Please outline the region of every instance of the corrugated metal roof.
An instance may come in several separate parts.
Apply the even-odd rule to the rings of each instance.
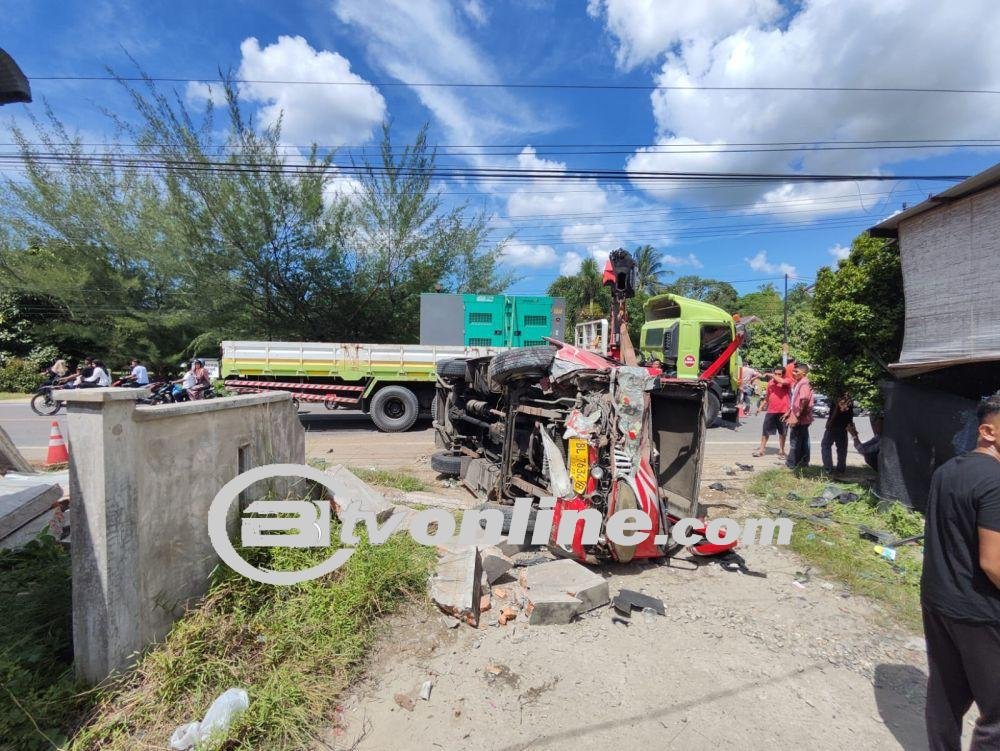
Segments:
[[[920,214],[969,195],[991,187],[1000,183],[1000,163],[963,181],[952,187],[918,204],[892,216],[869,229],[869,233],[877,237],[894,237],[901,222]]]

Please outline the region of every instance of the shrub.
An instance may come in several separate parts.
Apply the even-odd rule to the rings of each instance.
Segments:
[[[37,365],[28,360],[19,358],[10,358],[0,366],[0,392],[8,392],[27,393],[35,391],[44,379]]]

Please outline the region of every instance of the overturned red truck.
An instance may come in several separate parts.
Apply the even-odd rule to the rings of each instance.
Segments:
[[[640,366],[627,333],[626,299],[635,295],[635,261],[626,250],[612,251],[603,276],[612,293],[609,356],[602,356],[550,338],[547,346],[513,349],[488,357],[439,361],[434,411],[435,441],[440,450],[432,456],[432,467],[442,473],[457,476],[490,507],[509,512],[516,498],[555,499],[549,544],[557,553],[588,563],[660,558],[676,550],[669,531],[680,519],[697,517],[699,488],[706,425],[705,412],[706,379],[684,380],[665,376],[657,366]],[[556,539],[563,512],[597,509],[605,522],[619,511],[630,510],[648,516],[648,532],[633,536],[625,546],[602,533],[595,542],[584,541],[582,519],[570,541]],[[701,537],[691,548],[696,554],[709,555],[730,551],[736,543],[716,545]],[[709,379],[719,364],[715,363],[704,371]],[[725,362],[732,353],[729,349],[718,358]],[[704,524],[693,531],[704,534]]]

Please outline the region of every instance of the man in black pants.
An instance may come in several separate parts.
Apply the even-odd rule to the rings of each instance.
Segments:
[[[1000,750],[1000,393],[983,400],[978,409],[979,424],[977,449],[941,465],[932,478],[926,517],[925,554],[921,585],[921,595],[929,672],[926,709],[926,722],[930,751],[959,751],[963,717],[974,700],[980,712],[972,738],[971,751]]]

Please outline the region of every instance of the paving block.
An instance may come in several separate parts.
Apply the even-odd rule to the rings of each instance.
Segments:
[[[554,591],[546,591],[529,598],[531,602],[531,610],[528,621],[529,625],[559,625],[569,623],[581,610],[583,603],[579,599],[568,594]]]
[[[581,605],[579,612],[585,612],[607,604],[610,600],[608,583],[603,577],[584,566],[569,559],[561,559],[526,567],[523,574],[529,600],[534,602],[536,597],[544,593],[561,593],[570,595],[580,601]]]
[[[493,583],[509,571],[514,565],[513,560],[501,552],[500,548],[494,547],[484,547],[480,552],[482,567],[489,584]]]
[[[329,483],[332,488],[325,488],[326,492],[333,504],[336,512],[340,514],[343,508],[351,504],[360,503],[363,511],[375,512],[378,523],[382,523],[393,514],[393,505],[379,492],[341,465],[334,465],[323,472],[331,478]]]
[[[429,580],[429,589],[431,600],[445,613],[453,616],[473,626],[478,626],[480,613],[482,590],[481,585],[482,569],[478,549],[474,546],[452,548],[439,559],[436,572]]]

